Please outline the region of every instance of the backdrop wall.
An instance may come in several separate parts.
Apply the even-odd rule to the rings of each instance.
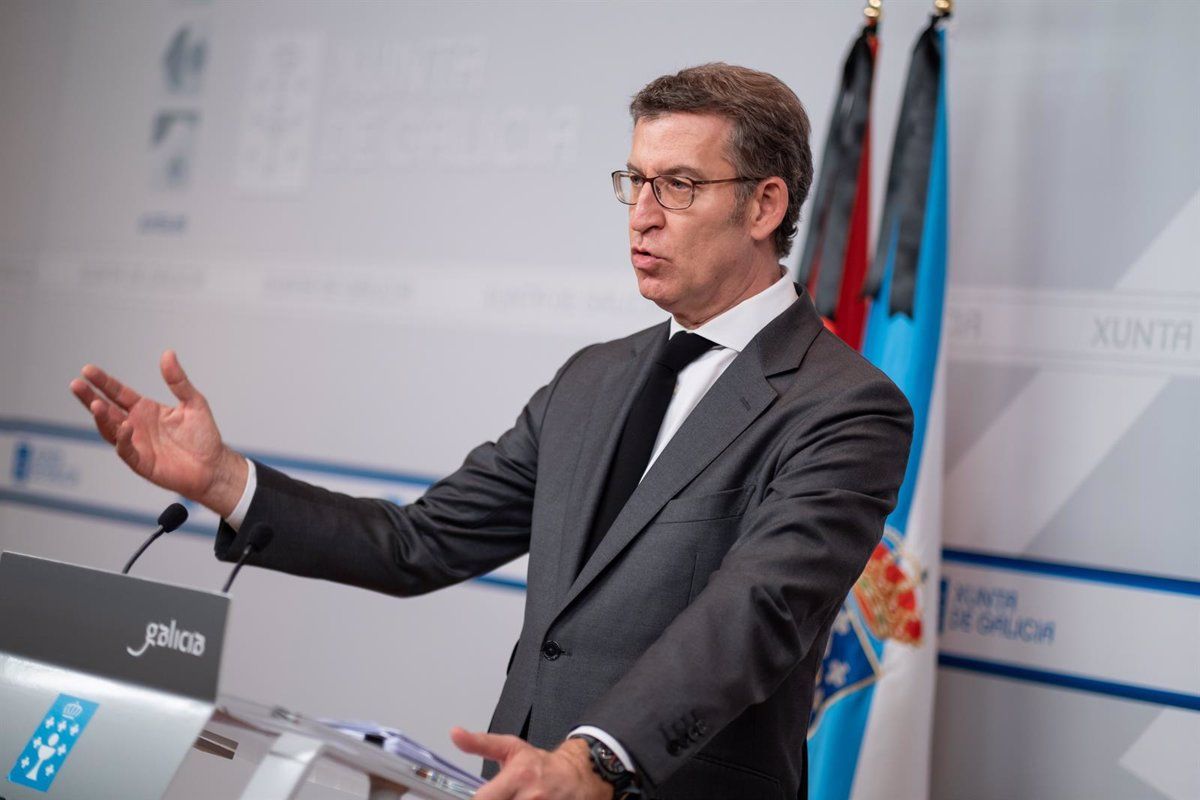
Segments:
[[[95,439],[65,385],[88,360],[163,398],[157,355],[174,346],[234,444],[330,487],[411,500],[480,441],[498,436],[571,351],[661,321],[663,313],[638,297],[628,263],[624,208],[612,198],[607,175],[628,157],[628,98],[654,76],[708,60],[742,63],[778,74],[808,105],[819,154],[842,57],[860,22],[860,3],[421,4],[161,2],[5,2],[0,18],[0,547],[118,569],[169,496],[134,479]],[[1200,30],[1200,6],[1189,2],[960,2],[950,36],[951,228],[942,636],[933,769],[934,797],[1200,797],[1194,742],[1200,741],[1200,478],[1200,268],[1200,81],[1191,52]],[[449,725],[486,726],[522,616],[521,563],[489,579],[409,601],[254,570],[237,585],[223,689],[325,715],[388,720],[449,752]],[[879,203],[909,49],[929,4],[887,0],[875,92],[874,199]],[[226,573],[210,556],[214,518],[198,511],[186,531],[154,547],[137,568],[142,575],[215,589]]]

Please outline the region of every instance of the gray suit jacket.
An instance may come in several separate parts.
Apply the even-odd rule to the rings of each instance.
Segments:
[[[260,464],[258,489],[242,527],[243,537],[256,520],[269,520],[277,534],[270,549],[252,564],[401,595],[425,592],[482,574],[529,551],[525,621],[490,728],[552,748],[577,724],[594,724],[616,737],[632,755],[652,794],[667,798],[797,798],[806,794],[806,735],[815,676],[833,618],[880,537],[904,473],[911,434],[911,412],[903,395],[886,377],[825,329],[805,292],[800,300],[765,327],[719,378],[659,456],[589,561],[578,571],[581,554],[624,419],[653,355],[666,345],[667,323],[577,352],[529,402],[509,432],[472,450],[461,467],[408,507],[332,493],[291,479]],[[217,556],[228,559],[241,552],[240,537],[223,524],[217,539]]]

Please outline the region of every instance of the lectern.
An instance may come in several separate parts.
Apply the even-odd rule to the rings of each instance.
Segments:
[[[241,800],[289,800],[299,794],[314,768],[323,760],[363,773],[371,800],[391,800],[396,797],[459,800],[473,797],[473,789],[455,775],[424,762],[391,754],[291,711],[216,693],[229,601],[226,596],[9,552],[0,554],[0,800],[160,800],[186,757],[194,749],[211,757],[214,772],[241,751],[254,750],[257,762]],[[251,739],[261,746],[242,748]]]

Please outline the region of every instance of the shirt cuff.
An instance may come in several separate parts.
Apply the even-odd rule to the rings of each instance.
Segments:
[[[225,518],[225,522],[235,531],[239,531],[248,511],[257,487],[256,466],[254,460],[246,459],[248,467],[247,481],[241,497],[232,512]]]
[[[616,739],[601,729],[585,725],[577,727],[571,731],[566,738],[570,738],[583,735],[590,736],[600,741],[614,753],[628,772],[637,776],[637,771],[633,761],[627,752]]]

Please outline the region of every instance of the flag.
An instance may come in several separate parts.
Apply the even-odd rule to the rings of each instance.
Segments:
[[[865,25],[851,47],[843,68],[842,78],[825,144],[818,181],[799,269],[799,279],[807,288],[828,328],[857,350],[860,345],[866,308],[862,290],[868,263],[870,162],[870,104],[877,47],[876,26],[872,21]]]
[[[943,433],[940,342],[946,277],[947,235],[947,135],[943,31],[935,15],[914,46],[895,139],[879,236],[866,290],[871,299],[862,352],[903,390],[914,411],[913,445],[897,504],[886,522],[883,539],[837,617],[817,683],[810,729],[810,796],[816,800],[918,799],[928,796],[935,663]]]

